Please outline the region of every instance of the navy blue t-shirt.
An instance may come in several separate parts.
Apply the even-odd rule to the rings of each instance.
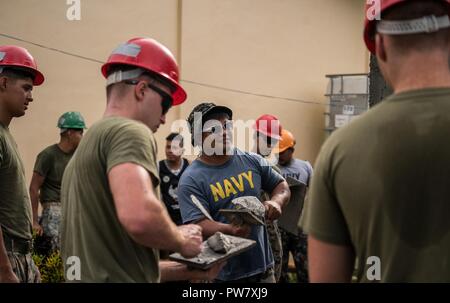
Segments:
[[[229,223],[218,211],[223,208],[228,209],[233,208],[232,199],[243,196],[254,196],[259,198],[262,190],[270,193],[280,182],[284,181],[283,177],[274,170],[265,159],[255,153],[248,153],[235,149],[234,154],[225,164],[218,166],[212,166],[196,160],[187,168],[180,180],[178,188],[178,195],[182,218],[185,224],[205,218],[201,211],[191,202],[190,194],[195,195],[216,222]],[[273,257],[265,226],[253,226],[249,238],[258,242],[253,248],[229,260],[217,278],[217,280],[229,281],[248,277],[265,272],[268,268],[273,267]]]

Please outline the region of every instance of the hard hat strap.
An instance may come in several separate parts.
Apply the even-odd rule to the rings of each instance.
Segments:
[[[132,70],[124,71],[119,70],[115,72],[108,76],[106,86],[126,80],[134,79],[140,76],[144,73],[145,73],[145,70],[141,68],[137,68]]]
[[[421,18],[409,20],[401,21],[389,21],[383,20],[377,23],[377,31],[382,34],[393,35],[403,35],[423,33],[430,33],[439,31],[440,29],[449,28],[450,26],[450,19],[448,15],[437,17],[433,15],[429,15]]]

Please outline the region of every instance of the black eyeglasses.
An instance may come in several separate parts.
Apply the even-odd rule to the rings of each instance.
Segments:
[[[173,100],[172,96],[160,88],[150,83],[146,82],[145,82],[148,87],[154,91],[159,94],[162,99],[161,106],[162,104],[162,113],[163,115],[167,114],[167,113],[172,106],[173,102]],[[136,85],[141,81],[139,80],[124,80],[126,81],[122,81],[126,84],[132,85]]]
[[[223,124],[222,124],[219,122],[215,124],[203,129],[203,133],[223,134],[223,131],[230,132],[233,130],[233,122],[231,121],[227,121]]]

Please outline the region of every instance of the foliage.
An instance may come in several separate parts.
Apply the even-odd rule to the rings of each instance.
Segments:
[[[63,263],[60,254],[59,250],[49,250],[45,251],[45,245],[37,245],[34,250],[32,255],[34,262],[40,271],[42,283],[59,283],[64,282],[64,272]],[[42,236],[33,235],[34,237],[34,242],[38,244],[41,243],[41,244],[46,242]]]

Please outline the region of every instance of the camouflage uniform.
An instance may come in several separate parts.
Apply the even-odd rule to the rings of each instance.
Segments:
[[[60,250],[60,237],[59,233],[61,218],[61,206],[59,202],[54,202],[52,203],[44,203],[43,206],[44,206],[41,217],[39,223],[42,227],[43,231],[43,236],[47,238],[50,242],[50,246],[49,249],[53,251],[56,250]]]
[[[278,283],[280,280],[282,269],[283,250],[282,243],[282,239],[279,227],[276,220],[269,223],[267,220],[266,224],[269,240],[271,246],[274,259],[274,271],[275,281]],[[270,194],[262,191],[261,197],[262,201],[270,200]],[[281,175],[280,169],[274,165],[270,165],[274,170]]]
[[[272,222],[267,222],[266,225],[269,238],[269,242],[270,242],[274,259],[274,270],[275,280],[277,283],[280,279],[282,268],[283,249],[280,231],[278,227],[277,220]]]
[[[280,228],[282,239],[283,246],[282,248],[285,253],[283,257],[282,266],[282,270],[280,282],[283,283],[289,283],[288,274],[288,270],[289,252],[291,252],[295,263],[297,279],[297,283],[308,283],[308,273],[307,250],[307,235],[299,231],[298,235],[295,235],[287,231],[282,228]]]
[[[39,271],[32,258],[31,253],[23,254],[15,252],[7,251],[7,254],[13,271],[21,283],[40,283],[41,281],[40,275]]]

